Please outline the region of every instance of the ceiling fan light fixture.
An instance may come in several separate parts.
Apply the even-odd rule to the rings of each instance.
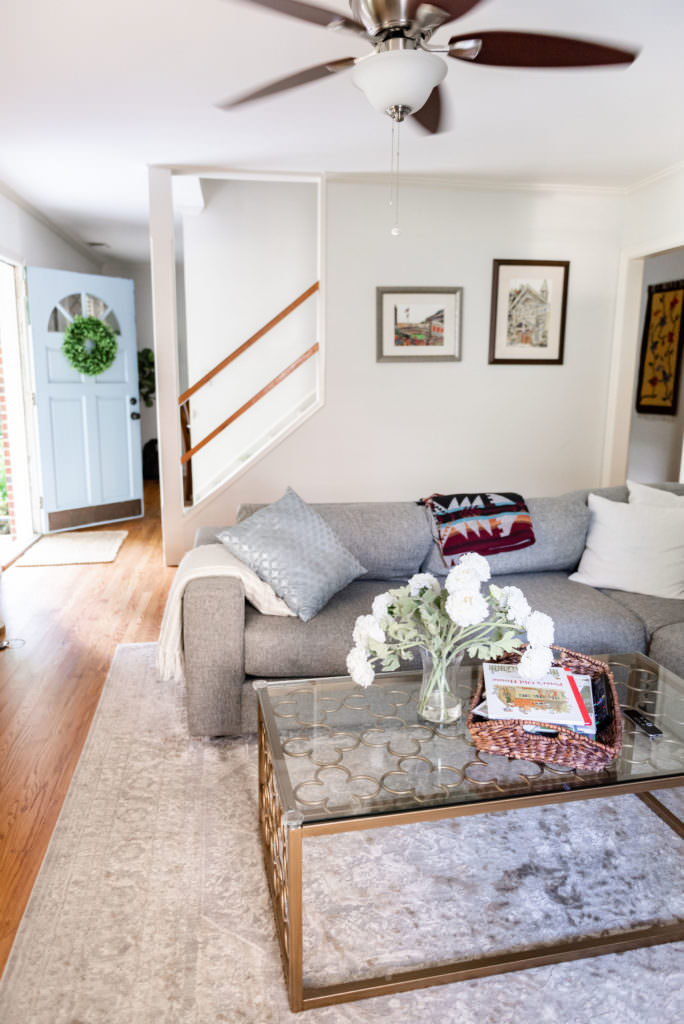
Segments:
[[[423,106],[434,89],[446,76],[447,66],[439,56],[417,49],[405,50],[390,50],[377,52],[359,61],[353,69],[352,76],[354,83],[364,94],[372,106],[382,114],[393,108],[402,108],[414,113]]]

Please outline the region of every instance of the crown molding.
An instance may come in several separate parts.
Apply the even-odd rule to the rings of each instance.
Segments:
[[[96,265],[101,267],[107,260],[95,255],[94,251],[67,230],[57,224],[39,209],[34,206],[2,181],[0,181],[0,194],[16,205],[67,244]]]
[[[575,193],[584,195],[625,196],[628,190],[625,186],[610,186],[549,182],[522,181],[513,179],[495,179],[459,177],[455,175],[401,173],[400,180],[401,186],[453,189],[465,191],[501,191],[524,192]],[[371,184],[388,185],[394,180],[394,176],[386,172],[371,173],[355,172],[330,172],[325,175],[327,183]]]
[[[399,174],[401,183],[408,186],[465,190],[510,191],[533,192],[537,191],[621,196],[627,194],[629,187],[608,185],[529,181],[503,178],[497,179],[466,177],[443,173],[415,173],[407,172]],[[389,172],[290,171],[270,171],[170,164],[157,166],[169,171],[175,176],[194,175],[230,180],[277,181],[324,181],[332,183],[387,185],[395,179]]]
[[[684,173],[684,160],[661,170],[636,182],[628,188],[627,193],[631,194],[645,188],[674,176]]]
[[[157,165],[148,165],[148,169],[155,168],[171,172],[174,178],[181,178],[188,176],[204,177],[219,180],[234,180],[275,182],[279,181],[290,182],[308,182],[319,183],[324,177],[324,173],[319,171],[267,171],[252,169],[237,169],[226,167],[199,165],[189,165],[159,164]]]

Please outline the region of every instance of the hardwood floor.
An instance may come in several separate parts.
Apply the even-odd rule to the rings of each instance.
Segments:
[[[0,577],[0,619],[4,619],[7,637],[25,639],[25,647],[0,650],[0,969],[1,973],[79,757],[117,643],[156,641],[168,591],[175,569],[163,565],[158,484],[148,481],[145,485],[145,518],[121,524],[129,533],[114,563],[26,568],[12,566]]]

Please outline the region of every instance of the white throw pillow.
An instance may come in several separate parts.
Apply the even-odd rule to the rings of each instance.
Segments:
[[[684,598],[684,509],[634,503],[615,502],[590,493],[588,500],[591,518],[586,544],[578,569],[568,579],[600,588],[607,588],[669,598]]]
[[[660,489],[654,486],[646,485],[627,480],[627,485],[629,493],[629,502],[664,507],[679,508],[684,510],[684,495],[679,495],[672,492]]]

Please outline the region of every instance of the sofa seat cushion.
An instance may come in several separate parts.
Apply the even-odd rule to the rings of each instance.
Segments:
[[[412,502],[355,502],[351,503],[329,503],[311,504],[311,508],[324,519],[347,550],[366,567],[365,580],[379,580],[404,581],[419,570],[432,544],[432,537],[425,508]],[[242,522],[262,506],[244,503],[238,510],[238,521]]]
[[[373,599],[394,584],[387,581],[371,581],[363,579],[353,582],[333,597],[321,612],[305,624],[299,619],[263,615],[248,605],[245,606],[245,673],[253,677],[278,678],[347,675],[346,658],[352,646],[352,633],[356,618],[371,611]],[[402,668],[417,667],[420,662],[418,656],[413,663],[402,663]]]
[[[651,642],[648,653],[651,658],[680,677],[684,679],[684,621],[660,626],[652,635]]]
[[[644,622],[648,637],[652,636],[660,627],[676,623],[680,623],[684,629],[684,599],[664,598],[648,595],[608,589],[601,589],[603,593],[632,611]]]
[[[564,573],[519,573],[495,577],[496,586],[516,586],[523,592],[532,608],[550,615],[554,621],[556,645],[588,654],[636,651],[643,652],[647,651],[647,639],[645,627],[640,617],[626,606],[615,601],[610,597],[588,586],[570,581]]]

